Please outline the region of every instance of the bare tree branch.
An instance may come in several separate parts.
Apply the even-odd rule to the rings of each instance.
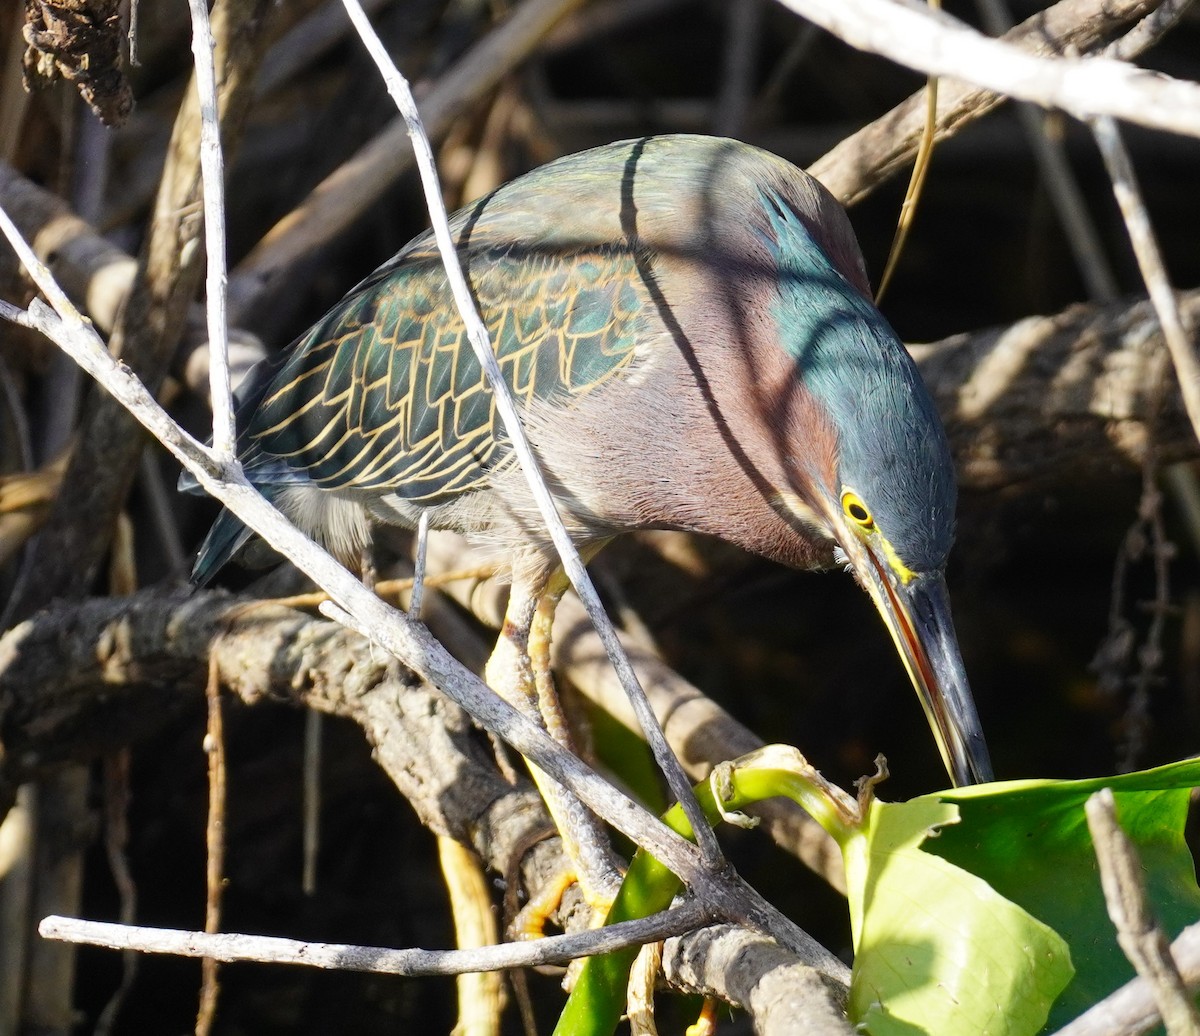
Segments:
[[[82,944],[225,961],[300,965],[324,969],[410,976],[446,976],[527,967],[569,964],[572,960],[674,936],[701,928],[707,919],[704,907],[693,901],[657,915],[582,932],[516,943],[452,950],[401,949],[307,942],[266,936],[174,930],[50,916],[38,925],[42,937]]]
[[[691,825],[703,864],[716,874],[725,861],[715,835],[707,823],[687,777],[668,744],[575,545],[563,521],[529,441],[516,406],[461,265],[441,193],[431,145],[408,84],[393,63],[356,0],[342,0],[365,46],[372,56],[404,120],[419,169],[436,242],[457,311],[464,324],[467,338],[491,389],[497,413],[566,576],[583,603],[638,718],[640,727],[674,800],[680,803]]]
[[[513,787],[498,771],[488,747],[460,708],[350,630],[287,608],[238,599],[223,593],[154,590],[121,599],[100,599],[48,609],[0,638],[0,726],[6,750],[4,780],[22,780],[68,759],[86,759],[133,738],[140,739],[203,697],[206,656],[210,656],[222,682],[248,704],[286,700],[346,716],[360,725],[374,746],[375,757],[429,829],[473,846],[490,868],[502,873],[548,822],[539,799],[527,779]],[[727,929],[718,940],[711,931],[689,954],[689,980],[753,1011],[757,982],[748,983],[743,959],[727,947],[746,945],[736,929]],[[525,857],[522,868],[528,888],[535,890],[556,875],[561,859],[557,839],[539,843]],[[771,969],[798,967],[796,955],[771,951]],[[568,907],[563,923],[584,922],[589,912]],[[827,958],[821,969],[841,982],[844,969]],[[833,1005],[842,1002],[835,982]]]
[[[852,207],[914,160],[925,121],[924,91],[918,91],[899,105],[851,135],[807,168],[821,182],[845,205]],[[1162,0],[1062,0],[1031,17],[1001,37],[1005,41],[1035,55],[1062,55],[1071,50],[1086,54],[1105,44],[1119,27],[1150,15]],[[953,80],[940,85],[935,140],[949,139],[973,122],[1006,102],[1005,95]]]
[[[1149,983],[1169,1036],[1196,1036],[1200,1031],[1200,1016],[1185,987],[1164,933],[1153,914],[1147,899],[1141,863],[1135,848],[1118,823],[1112,789],[1105,789],[1089,797],[1085,805],[1088,827],[1092,837],[1108,912],[1116,929],[1118,942],[1139,975]]]
[[[1153,987],[1145,978],[1139,977],[1132,980],[1058,1031],[1054,1036],[1112,1036],[1115,1032],[1125,1036],[1137,1036],[1158,1026],[1161,1022]],[[1195,924],[1185,929],[1172,943],[1170,949],[1188,990],[1194,994],[1200,986],[1200,924]]]
[[[1019,99],[1062,110],[1082,119],[1108,115],[1141,125],[1200,138],[1200,85],[1141,70],[1125,63],[1102,57],[1046,57],[1034,55],[1001,41],[990,39],[949,15],[906,0],[780,0],[786,6],[856,48],[875,53],[927,75],[956,78]]]

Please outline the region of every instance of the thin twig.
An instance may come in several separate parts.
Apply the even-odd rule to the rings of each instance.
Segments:
[[[1170,285],[1130,158],[1114,120],[1108,116],[1090,120],[1091,129],[1105,161],[1144,281],[1162,328],[1180,385],[1185,407],[1194,430],[1200,439],[1200,365],[1181,319],[1174,291]]]
[[[209,676],[206,686],[207,722],[204,746],[208,761],[209,803],[206,827],[206,888],[205,933],[212,934],[219,932],[224,878],[226,782],[225,747],[221,706],[219,673],[215,655],[210,657]],[[205,956],[202,962],[202,982],[194,1036],[207,1036],[212,1031],[219,992],[217,959]]]
[[[206,314],[209,339],[209,385],[213,420],[212,451],[220,464],[236,464],[236,431],[229,369],[226,295],[224,179],[214,57],[215,41],[211,31],[206,0],[189,0],[192,28],[192,52],[201,123],[199,144],[206,245]],[[206,891],[205,932],[216,933],[220,927],[225,848],[226,767],[219,680],[215,661],[211,661],[206,693],[208,722],[204,745],[208,758],[209,806],[206,828]],[[206,957],[202,962],[202,979],[194,1036],[209,1036],[214,1024],[219,994],[218,961]]]
[[[206,285],[206,311],[209,340],[209,365],[210,391],[213,420],[213,450],[223,462],[234,458],[236,437],[228,359],[225,257],[226,249],[223,168],[214,62],[214,41],[210,26],[206,0],[189,0],[193,28],[192,47],[201,121],[200,150],[207,264]]]
[[[723,859],[715,834],[707,823],[684,770],[671,749],[580,556],[561,519],[556,502],[547,487],[490,342],[488,331],[478,312],[461,267],[440,190],[432,150],[407,81],[397,69],[357,0],[342,0],[407,125],[420,174],[434,235],[456,306],[465,325],[468,338],[493,393],[496,407],[546,528],[557,551],[565,573],[584,604],[635,711],[647,741],[675,800],[682,805],[696,838],[704,864],[715,871]]]
[[[1089,797],[1085,806],[1088,826],[1092,836],[1108,911],[1116,930],[1119,944],[1139,974],[1150,983],[1167,1031],[1172,1036],[1196,1036],[1200,1031],[1200,1014],[1191,1000],[1171,953],[1166,936],[1157,922],[1147,901],[1140,861],[1136,850],[1117,822],[1112,789],[1104,789]]]
[[[41,920],[38,931],[43,938],[142,952],[209,958],[226,963],[235,961],[302,965],[315,968],[408,976],[450,976],[474,972],[566,964],[575,959],[667,938],[702,928],[709,919],[706,909],[697,901],[691,901],[654,916],[569,935],[554,936],[534,941],[455,950],[392,949],[341,944],[315,943],[272,937],[225,933],[219,934],[124,925],[54,916]]]

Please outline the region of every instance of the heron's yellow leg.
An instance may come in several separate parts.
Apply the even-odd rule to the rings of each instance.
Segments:
[[[593,924],[600,924],[607,915],[621,883],[621,878],[607,834],[601,821],[573,795],[569,797],[575,808],[572,812],[573,836],[566,844],[568,853],[575,864],[582,894],[593,911]],[[572,740],[569,726],[554,684],[550,651],[553,622],[558,603],[570,583],[560,569],[552,579],[537,603],[529,639],[529,654],[538,701],[538,710],[549,732],[557,741],[578,754]]]
[[[561,572],[535,592],[515,576],[503,629],[484,673],[488,684],[509,703],[543,725],[560,744],[574,751],[567,723],[555,691],[549,663],[550,634],[555,608],[568,583]],[[593,923],[603,921],[621,880],[601,821],[575,797],[532,763],[528,767],[555,823],[585,899],[593,911]],[[536,911],[526,911],[525,934],[535,934],[557,905],[570,880],[565,880],[550,902],[541,903]]]

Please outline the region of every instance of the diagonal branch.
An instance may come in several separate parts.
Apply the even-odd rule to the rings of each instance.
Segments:
[[[470,712],[474,718],[573,792],[595,813],[658,858],[722,916],[770,933],[785,946],[828,960],[825,951],[734,874],[714,874],[705,866],[693,844],[684,840],[555,742],[537,725],[497,697],[477,677],[463,669],[425,629],[372,595],[359,581],[300,532],[245,481],[239,471],[225,471],[212,454],[171,420],[136,377],[113,358],[88,326],[68,323],[36,299],[26,314],[0,303],[1,315],[45,332],[142,423],[197,479],[203,487],[320,585],[348,624],[388,652],[407,661],[418,672]],[[4,213],[0,212],[0,225],[36,280],[42,271]]]
[[[1153,229],[1141,195],[1132,162],[1115,121],[1107,117],[1091,120],[1091,128],[1105,162],[1145,285],[1161,327],[1181,389],[1185,407],[1196,434],[1200,439],[1200,368],[1189,333],[1185,329],[1175,293],[1169,281]]]
[[[1200,85],[1147,71],[1104,57],[1041,57],[984,35],[946,14],[906,0],[781,0],[790,10],[819,25],[853,47],[880,55],[923,74],[955,78],[1019,99],[1062,110],[1082,120],[1105,115],[1157,129],[1200,138]]]
[[[914,160],[925,121],[924,91],[918,91],[888,112],[852,134],[807,168],[809,173],[822,182],[845,205],[852,207]],[[1029,18],[1003,36],[1003,41],[1035,55],[1060,56],[1072,51],[1085,54],[1104,45],[1118,28],[1151,15],[1162,0],[1061,0]],[[967,126],[1007,102],[1003,94],[963,82],[949,81],[940,86],[935,140],[950,139]]]
[[[715,872],[724,860],[715,835],[707,823],[687,777],[665,737],[582,560],[566,528],[523,427],[522,422],[460,264],[441,193],[431,147],[409,86],[392,61],[356,0],[343,0],[360,36],[377,65],[405,121],[420,172],[435,239],[459,316],[463,320],[470,345],[484,372],[509,442],[524,474],[544,526],[550,536],[563,569],[588,612],[642,728],[642,732],[667,783],[673,799],[680,803],[692,828],[704,864]]]

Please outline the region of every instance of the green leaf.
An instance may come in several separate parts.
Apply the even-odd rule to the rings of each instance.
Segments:
[[[1138,848],[1151,905],[1170,939],[1200,916],[1200,891],[1196,884],[1194,864],[1183,835],[1191,787],[1200,785],[1200,761],[1189,760],[1138,773],[1079,781],[1022,781],[951,790],[918,799],[958,805],[962,823],[942,829],[939,838],[926,842],[924,849],[979,876],[999,892],[1054,929],[1068,942],[1077,974],[1050,1012],[1049,1028],[1058,1028],[1132,978],[1133,970],[1118,946],[1105,904],[1083,806],[1088,796],[1105,787],[1113,789],[1120,825]]]
[[[840,837],[846,867],[855,951],[849,1007],[850,1018],[874,1036],[903,1036],[920,1033],[988,1033],[994,1036],[1029,1036],[1041,1028],[1055,999],[1073,976],[1067,945],[1054,930],[999,894],[980,878],[924,849],[960,820],[957,805],[927,797],[906,803],[871,802],[864,824]]]
[[[1132,977],[1108,918],[1083,807],[1088,796],[1106,786],[1114,791],[1119,821],[1140,852],[1151,902],[1170,937],[1200,916],[1200,891],[1183,834],[1190,788],[1200,785],[1200,761],[1192,760],[1140,773],[1082,781],[1018,781],[945,791],[901,803],[870,802],[862,819],[853,801],[822,779],[794,749],[773,745],[729,765],[721,781],[696,788],[710,821],[721,815],[713,796],[719,785],[722,808],[731,811],[778,794],[802,804],[838,842],[845,858],[855,952],[849,1015],[874,1036],[989,1034],[993,1036],[1031,1036],[1047,1025],[1056,1029]],[[578,1036],[612,1032],[619,1017],[632,951],[589,960],[556,1032]],[[609,921],[644,915],[667,906],[679,880],[647,854],[637,853]],[[677,806],[665,817],[677,831],[691,833]]]

